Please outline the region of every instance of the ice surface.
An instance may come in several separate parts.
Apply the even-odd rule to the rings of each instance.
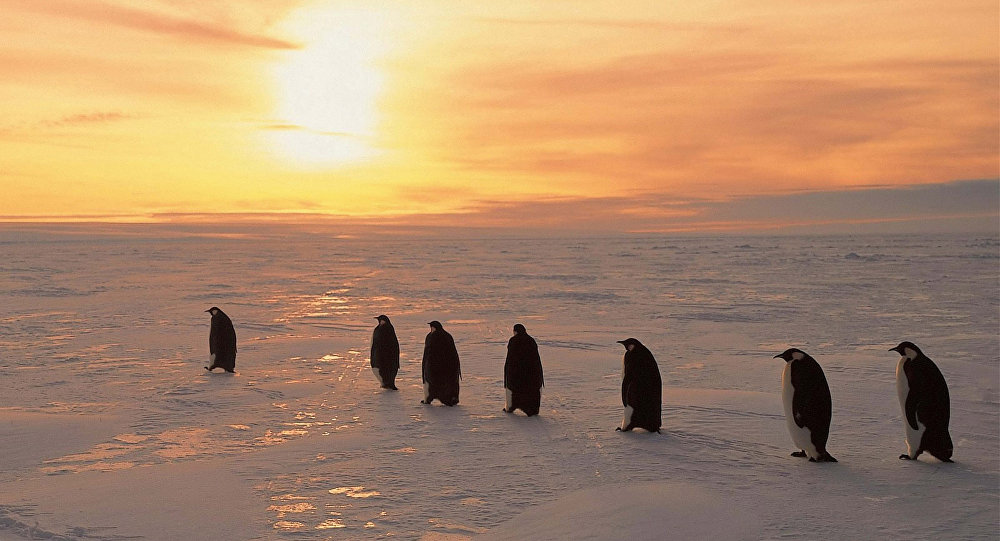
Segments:
[[[35,229],[5,226],[0,235],[0,539],[47,536],[59,539],[221,539],[496,538],[658,538],[665,529],[687,538],[995,538],[1000,525],[998,388],[1000,384],[1000,244],[996,236],[919,236],[548,239],[349,239],[279,230],[212,236],[210,230],[180,233],[153,227]],[[937,362],[951,387],[955,465],[897,460],[905,448],[894,384],[895,354],[886,349],[909,339]],[[840,464],[813,464],[788,456],[793,449],[782,415],[779,353],[791,345],[807,351],[823,365],[834,397],[829,449]],[[613,432],[623,415],[620,397],[622,338],[639,338],[657,357],[664,384],[663,435]],[[538,341],[547,380],[539,418],[503,414],[502,370],[506,343],[515,322],[522,322]],[[454,408],[421,405],[420,353],[429,320],[444,321],[463,357],[462,403]],[[380,390],[366,362],[374,315],[390,315],[402,345],[398,393]],[[215,304],[231,315],[240,341],[235,374],[207,374],[209,308]]]

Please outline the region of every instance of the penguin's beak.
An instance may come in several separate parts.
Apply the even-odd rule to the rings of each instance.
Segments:
[[[898,346],[891,348],[887,351],[892,351],[899,352],[899,350]]]
[[[782,354],[778,354],[773,357],[775,359],[782,358]]]
[[[624,346],[625,340],[620,340],[615,342],[618,342],[616,343],[623,344]]]
[[[207,309],[209,310],[205,310],[204,312],[211,312],[211,309]]]

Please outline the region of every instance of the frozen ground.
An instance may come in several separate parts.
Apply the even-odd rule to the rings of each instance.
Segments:
[[[996,236],[413,240],[344,239],[288,231],[215,235],[153,227],[31,229],[5,225],[0,239],[0,539],[441,539],[759,539],[996,539],[1000,530],[1000,337],[1000,244]],[[894,386],[895,354],[885,350],[904,339],[912,340],[939,364],[951,387],[956,464],[898,461],[904,432]],[[813,464],[788,456],[793,449],[782,418],[779,353],[788,346],[802,347],[824,366],[833,393],[834,417],[829,447],[839,464]],[[639,337],[656,355],[664,382],[664,434],[619,433],[621,338]],[[504,415],[501,382],[505,344],[516,321],[539,340],[547,386],[538,418]],[[440,319],[457,340],[465,375],[459,407],[420,405],[419,356],[429,320]],[[366,363],[371,329],[380,312],[393,318],[403,353],[398,392],[380,392]],[[202,311],[214,305],[222,307],[235,321],[240,344],[236,375],[205,373],[209,316]]]

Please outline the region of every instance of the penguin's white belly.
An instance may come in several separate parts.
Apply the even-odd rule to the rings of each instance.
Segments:
[[[429,400],[430,392],[429,394],[430,384],[427,382],[423,382],[423,386],[425,401],[429,402]]]
[[[378,368],[376,367],[372,367],[372,371],[380,385],[384,385],[384,383],[381,376]]]
[[[210,363],[214,363],[216,358],[216,354],[212,353],[211,355],[210,353]]]
[[[512,400],[512,393],[511,389],[505,388],[505,393],[506,403],[505,408],[509,411],[511,410]]]
[[[917,423],[918,429],[914,430],[907,420],[906,411],[906,403],[909,392],[908,380],[902,367],[906,361],[906,357],[901,357],[897,365],[896,372],[896,376],[897,392],[903,416],[903,420],[905,433],[905,439],[907,446],[907,454],[913,459],[917,449],[919,449],[923,434],[926,426],[917,419]]]
[[[791,383],[791,366],[794,360],[786,363],[782,376],[782,395],[787,427],[792,440],[796,447],[806,452],[809,457],[815,459],[819,458],[819,454],[811,440],[811,430],[805,426],[800,427],[796,424],[793,413],[793,398],[795,390]]]
[[[624,411],[623,419],[621,427],[622,430],[625,430],[629,424],[631,424],[633,414],[635,410],[630,406],[625,406]]]

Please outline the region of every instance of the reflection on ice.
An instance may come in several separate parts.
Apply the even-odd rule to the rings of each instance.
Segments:
[[[278,514],[278,518],[284,518],[286,514],[293,513],[302,513],[314,510],[317,508],[313,505],[306,502],[280,505],[272,505],[267,508],[268,511],[276,511]]]
[[[332,529],[345,528],[346,526],[341,520],[337,519],[328,519],[316,526],[316,529],[320,530],[327,529]]]
[[[304,523],[292,521],[286,521],[282,520],[274,523],[273,528],[277,530],[295,531],[303,528],[306,526]]]
[[[381,495],[380,492],[373,490],[365,490],[365,486],[352,486],[348,487],[338,487],[327,491],[331,494],[342,494],[351,498],[368,498]]]

